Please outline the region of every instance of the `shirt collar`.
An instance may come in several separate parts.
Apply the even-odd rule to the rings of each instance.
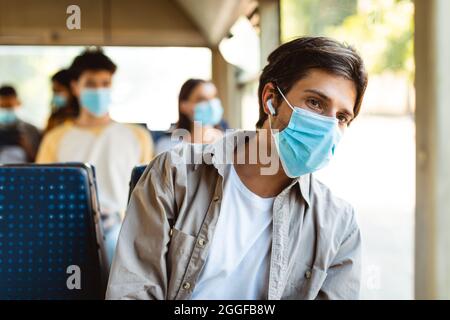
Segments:
[[[206,145],[203,151],[203,158],[208,164],[212,164],[217,169],[219,174],[223,177],[224,176],[229,164],[232,164],[234,159],[234,153],[235,147],[246,142],[246,139],[254,137],[257,133],[255,131],[235,130],[225,135],[213,144]],[[310,205],[310,199],[309,195],[310,191],[310,174],[307,174],[293,180],[287,189],[289,189],[295,185],[298,185],[302,196],[309,207]]]

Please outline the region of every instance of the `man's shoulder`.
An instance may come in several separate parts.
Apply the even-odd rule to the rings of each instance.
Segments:
[[[310,174],[310,192],[312,195],[314,197],[323,199],[331,204],[336,206],[348,208],[352,207],[350,203],[338,196],[336,196],[330,188],[313,174]]]
[[[112,126],[113,129],[117,131],[124,131],[131,132],[131,134],[139,140],[144,140],[146,141],[150,139],[150,132],[146,128],[141,125],[130,123],[126,123],[114,122]]]
[[[204,163],[203,153],[205,149],[208,145],[203,144],[183,143],[179,143],[166,151],[162,152],[155,157],[153,161],[161,164],[165,164],[167,168],[174,167],[190,165],[200,165]]]
[[[17,124],[18,125],[14,126],[20,130],[22,130],[28,134],[40,135],[41,131],[34,125],[26,121],[22,120],[18,120]]]
[[[355,209],[349,202],[334,194],[330,188],[324,183],[311,174],[310,177],[310,194],[313,210],[325,220],[330,223],[347,224],[356,224],[355,217]]]
[[[59,125],[58,125],[49,131],[45,134],[45,139],[50,140],[58,139],[60,138],[74,127],[74,126],[73,122],[69,121],[67,121],[63,123]]]
[[[144,134],[148,135],[149,133],[149,131],[143,126],[138,124],[132,123],[126,123],[114,122],[114,125],[118,127],[119,128],[125,128],[132,131],[137,133],[138,134]]]

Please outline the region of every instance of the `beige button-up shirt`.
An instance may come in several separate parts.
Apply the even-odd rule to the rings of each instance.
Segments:
[[[220,211],[225,170],[229,170],[235,144],[242,144],[247,133],[239,130],[211,145],[200,145],[184,144],[158,156],[150,163],[133,191],[120,235],[110,275],[106,299],[189,299],[205,263]],[[268,299],[355,299],[359,298],[361,265],[361,239],[353,208],[347,203],[331,194],[328,188],[311,175],[306,175],[296,179],[276,197],[273,207],[273,230],[268,291],[266,295]]]

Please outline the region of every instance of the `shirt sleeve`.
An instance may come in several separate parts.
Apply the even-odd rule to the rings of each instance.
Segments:
[[[151,161],[154,156],[154,144],[149,132],[141,127],[134,125],[133,126],[133,131],[134,131],[139,143],[141,149],[140,162],[142,164],[147,164]]]
[[[19,124],[19,130],[23,140],[24,148],[28,150],[29,161],[35,161],[40,142],[41,138],[41,134],[39,130],[34,126],[26,122],[20,121]]]
[[[50,134],[45,135],[39,147],[36,157],[36,163],[50,163],[57,162],[56,149],[57,148],[55,139],[54,135]]]
[[[151,161],[154,156],[154,146],[153,141],[149,133],[147,132],[143,132],[142,137],[140,141],[142,148],[141,163],[143,164],[147,164]]]
[[[351,219],[343,240],[330,268],[327,271],[327,276],[318,295],[317,299],[334,300],[354,300],[359,299],[361,276],[361,237],[360,230],[356,222],[355,217],[354,210],[352,209]]]
[[[174,207],[173,188],[169,187],[168,179],[163,177],[160,170],[162,166],[164,154],[154,159],[149,165],[133,191],[122,227],[111,269],[106,298],[111,300],[124,299],[144,299],[159,300],[166,299],[168,287],[168,275],[166,258],[170,241],[170,229],[169,218],[173,217]]]
[[[62,140],[65,135],[72,127],[72,123],[68,122],[57,127],[45,134],[40,144],[36,158],[36,163],[53,163],[59,161],[58,156],[58,151]]]

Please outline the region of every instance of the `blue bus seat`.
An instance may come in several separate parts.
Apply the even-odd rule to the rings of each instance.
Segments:
[[[145,170],[147,166],[145,165],[140,165],[142,166],[137,166],[133,168],[129,184],[129,190],[128,201],[130,200],[131,194],[139,180]]]
[[[94,167],[79,163],[37,165],[33,164],[13,165],[0,165],[0,299],[25,299],[29,300],[40,299],[104,299],[108,274],[108,270],[104,248],[102,229],[100,225],[100,211],[96,187]]]
[[[156,146],[156,144],[162,137],[167,136],[171,137],[171,132],[166,130],[167,131],[155,130],[150,130],[150,133],[154,143]]]

